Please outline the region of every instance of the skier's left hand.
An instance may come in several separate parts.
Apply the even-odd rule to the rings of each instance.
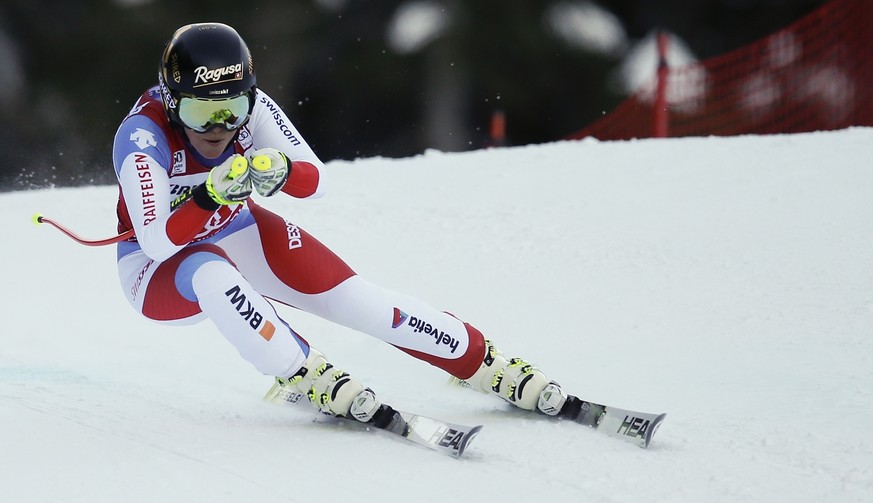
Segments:
[[[284,154],[276,149],[270,147],[255,150],[247,154],[251,167],[250,172],[254,189],[262,196],[271,196],[278,192],[285,185],[290,173],[290,162]]]

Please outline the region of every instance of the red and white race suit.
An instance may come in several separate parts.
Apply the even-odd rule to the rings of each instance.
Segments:
[[[119,184],[119,231],[133,229],[136,237],[118,244],[118,272],[125,295],[134,308],[149,319],[164,323],[191,324],[209,317],[243,357],[264,374],[287,377],[299,370],[309,352],[309,344],[278,315],[271,301],[283,303],[381,339],[462,379],[472,376],[482,362],[485,350],[482,334],[472,326],[417,299],[378,287],[360,277],[339,257],[303,229],[248,199],[245,203],[222,206],[215,211],[205,209],[188,197],[193,188],[204,183],[210,170],[232,155],[263,147],[277,148],[292,161],[289,180],[280,191],[295,198],[318,198],[324,186],[322,164],[283,111],[260,89],[250,119],[220,158],[206,160],[188,142],[185,133],[167,120],[157,86],[145,92],[119,127],[114,141],[113,160]]]

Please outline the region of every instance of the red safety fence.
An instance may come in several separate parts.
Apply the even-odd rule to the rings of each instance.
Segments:
[[[567,138],[594,137],[603,140],[618,140],[635,138],[790,133],[840,129],[852,126],[873,126],[873,0],[833,0],[786,28],[735,51],[686,66],[669,68],[662,57],[655,79],[621,103],[615,110]],[[666,36],[659,36],[659,51],[662,56],[668,53]]]

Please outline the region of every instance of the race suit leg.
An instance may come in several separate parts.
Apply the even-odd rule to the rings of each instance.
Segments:
[[[472,326],[415,298],[376,286],[355,274],[347,264],[323,244],[300,228],[264,208],[250,203],[251,217],[254,223],[217,241],[242,274],[262,295],[380,339],[461,379],[469,378],[479,369],[486,352],[484,336]]]
[[[125,255],[119,261],[119,274],[126,296],[135,309],[151,320],[174,324],[194,324],[208,316],[227,340],[233,344],[243,358],[264,374],[282,377],[292,376],[301,366],[309,353],[309,345],[280,318],[272,305],[257,292],[230,261],[227,255],[218,245],[204,243],[190,245],[164,262],[155,262],[139,251]]]

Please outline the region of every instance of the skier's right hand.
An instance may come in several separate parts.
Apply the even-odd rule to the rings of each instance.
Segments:
[[[218,204],[225,205],[240,203],[246,200],[252,194],[252,184],[249,169],[249,164],[246,158],[239,154],[235,154],[211,170],[205,183],[207,192],[212,199]]]

